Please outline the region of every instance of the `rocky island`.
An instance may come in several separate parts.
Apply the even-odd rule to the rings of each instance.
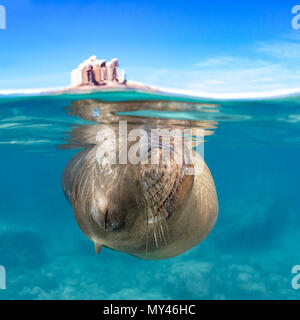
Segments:
[[[103,59],[99,59],[94,55],[89,58],[78,65],[78,67],[71,72],[71,85],[64,90],[65,91],[87,92],[94,91],[99,91],[112,89],[116,90],[123,89],[131,89],[151,91],[159,91],[155,89],[137,82],[129,81],[126,80],[126,74],[124,69],[119,69],[119,63],[117,58],[112,59],[108,62]]]

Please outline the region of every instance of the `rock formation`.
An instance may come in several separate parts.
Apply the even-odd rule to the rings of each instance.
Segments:
[[[119,65],[117,59],[115,58],[108,62],[104,60],[100,60],[95,57],[97,56],[92,56],[86,60],[78,66],[78,68],[73,70],[71,74],[71,83],[72,87],[84,86],[91,85],[111,85],[115,83],[118,84],[126,84],[125,71],[117,69]]]

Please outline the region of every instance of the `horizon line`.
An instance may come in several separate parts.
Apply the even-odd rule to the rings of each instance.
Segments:
[[[169,94],[182,96],[186,96],[190,98],[201,98],[206,99],[229,100],[247,100],[268,98],[287,97],[293,95],[300,94],[300,87],[288,89],[280,89],[271,91],[257,92],[226,93],[216,93],[202,92],[186,89],[181,89],[162,87],[153,86],[149,85],[148,88],[150,89],[136,88],[137,91],[140,91],[152,93],[152,90],[159,94]],[[58,87],[54,88],[45,88],[23,89],[0,89],[0,96],[9,96],[13,95],[28,96],[37,95],[54,94],[65,93],[64,90],[69,89],[69,87]],[[109,88],[109,87],[102,90],[109,89],[114,89],[118,90],[120,88]],[[131,90],[135,88],[133,88],[127,88]],[[78,94],[75,91],[74,94]],[[83,92],[79,92],[80,94]]]

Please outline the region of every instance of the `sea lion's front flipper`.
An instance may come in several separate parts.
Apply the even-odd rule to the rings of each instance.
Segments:
[[[99,254],[101,250],[102,246],[101,244],[95,243],[95,250],[96,254]]]

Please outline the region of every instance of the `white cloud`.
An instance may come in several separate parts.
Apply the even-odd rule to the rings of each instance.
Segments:
[[[148,72],[147,76],[140,80],[157,87],[164,88],[168,91],[198,95],[222,97],[263,96],[274,95],[275,93],[280,94],[299,92],[300,82],[300,67],[295,67],[291,68],[278,63],[270,63],[263,66],[259,62],[257,67],[253,65],[253,67],[230,65],[226,68],[212,69],[211,70],[198,68],[193,70],[181,69],[173,69]]]
[[[195,67],[201,68],[212,67],[226,66],[227,65],[234,62],[241,61],[238,58],[230,56],[219,56],[211,58],[208,59],[195,64]]]
[[[298,42],[286,41],[273,41],[271,42],[262,42],[258,43],[257,51],[261,53],[267,54],[276,58],[295,59],[299,60],[300,52],[300,43]]]
[[[300,68],[298,61],[300,54],[300,42],[286,38],[284,40],[263,42],[253,44],[247,47],[247,52],[244,56],[240,55],[217,55],[204,59],[193,64],[181,64],[181,68],[171,69],[148,69],[150,68],[129,70],[131,78],[173,92],[211,97],[224,98],[260,97],[298,93],[300,86]]]

